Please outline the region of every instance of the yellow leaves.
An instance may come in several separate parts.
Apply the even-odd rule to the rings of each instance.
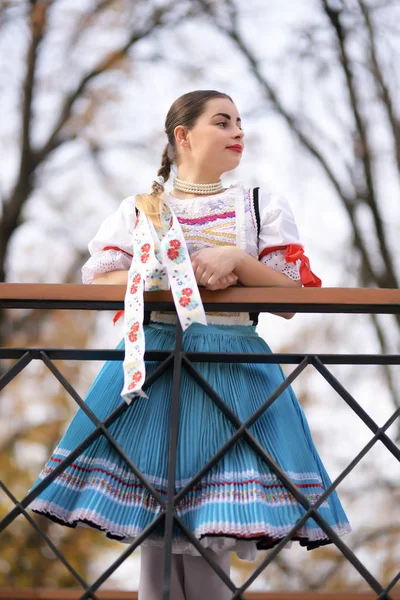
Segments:
[[[25,496],[37,477],[40,470],[60,438],[76,406],[67,393],[41,361],[33,361],[4,390],[3,399],[8,401],[5,406],[8,425],[1,433],[0,458],[2,480],[19,501]],[[1,535],[0,586],[73,586],[76,582],[24,517],[20,515]],[[33,310],[26,324],[10,342],[3,340],[6,346],[85,348],[94,323],[94,313],[83,311],[59,311],[36,314]],[[64,528],[42,517],[30,513],[60,549],[65,549],[68,558],[82,575],[86,576],[92,560],[93,548],[109,548],[112,543],[102,534],[80,528],[76,530]],[[68,361],[55,361],[56,365],[74,387],[78,387],[82,369],[87,368],[88,362]],[[13,503],[0,491],[0,518],[4,517],[13,507]],[[40,322],[40,327],[30,327],[32,319]]]

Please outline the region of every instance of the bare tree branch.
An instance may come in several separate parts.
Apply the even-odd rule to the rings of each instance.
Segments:
[[[130,48],[136,43],[146,37],[163,24],[163,17],[170,9],[170,5],[155,9],[149,21],[143,26],[141,30],[132,32],[128,40],[119,48],[111,52],[99,62],[97,66],[84,76],[75,89],[66,98],[62,107],[59,118],[53,130],[48,139],[41,149],[36,152],[35,157],[35,161],[36,165],[43,161],[46,156],[58,145],[64,142],[65,138],[60,139],[59,135],[62,129],[70,118],[73,106],[77,99],[81,97],[87,88],[89,83],[101,74],[114,68],[120,60],[126,56]]]
[[[383,369],[385,373],[387,385],[390,393],[394,402],[396,408],[400,408],[400,400],[398,395],[398,391],[395,384],[391,369],[390,369],[389,365],[383,365]],[[389,353],[389,350],[385,333],[380,323],[377,315],[373,314],[371,316],[381,349],[381,353],[385,354]],[[400,422],[398,422],[396,441],[400,441]]]
[[[343,187],[320,150],[316,146],[301,128],[297,118],[288,111],[283,105],[276,91],[266,77],[261,74],[261,70],[258,62],[255,56],[245,42],[239,31],[234,25],[234,20],[229,28],[224,27],[224,31],[240,50],[243,55],[248,61],[252,72],[264,91],[268,99],[277,111],[284,119],[287,123],[291,131],[295,133],[302,145],[317,159],[337,193],[342,197],[352,198],[346,194]],[[203,0],[199,0],[201,4],[205,4]],[[231,5],[232,0],[228,0]]]
[[[123,45],[108,54],[98,63],[96,67],[84,76],[74,89],[65,99],[59,117],[53,130],[41,148],[34,150],[31,145],[32,106],[38,51],[45,32],[47,11],[54,0],[38,0],[32,3],[30,18],[31,40],[27,55],[27,67],[23,91],[22,136],[21,145],[22,149],[18,175],[14,188],[9,197],[4,202],[4,210],[0,226],[0,282],[5,280],[4,266],[6,250],[9,240],[18,223],[18,219],[24,204],[33,189],[33,180],[36,169],[47,157],[51,152],[64,143],[73,139],[77,135],[74,131],[63,137],[62,130],[71,116],[75,102],[84,94],[89,84],[100,75],[115,68],[122,59],[127,56],[129,50],[134,44],[148,36],[158,28],[172,24],[166,19],[179,3],[176,1],[167,3],[162,7],[155,8],[142,27],[133,31]],[[186,16],[181,10],[176,21],[180,22]],[[101,6],[105,7],[106,3],[102,1]]]
[[[362,165],[363,178],[364,184],[355,186],[357,179],[354,175],[346,185],[342,183],[330,164],[330,160],[304,130],[299,121],[282,103],[275,89],[262,72],[259,63],[235,24],[238,20],[234,0],[226,0],[231,18],[230,24],[218,21],[218,16],[214,4],[208,0],[198,0],[204,11],[235,44],[249,63],[251,71],[259,83],[269,101],[278,113],[286,122],[301,144],[319,163],[342,202],[353,228],[353,244],[360,253],[363,267],[362,271],[367,285],[376,285],[383,287],[394,288],[398,287],[397,281],[392,260],[387,246],[383,223],[378,206],[372,162],[372,153],[368,144],[367,128],[362,117],[345,46],[345,34],[339,20],[338,11],[330,8],[326,0],[322,0],[325,10],[334,29],[338,40],[340,61],[345,72],[351,102],[359,139],[356,149],[359,154],[356,157]],[[367,203],[372,213],[380,250],[385,269],[383,274],[376,270],[369,257],[368,245],[364,240],[356,216],[357,199]],[[351,185],[350,191],[345,189]]]
[[[338,45],[339,59],[345,76],[347,89],[358,136],[358,156],[363,167],[366,189],[361,189],[362,195],[366,200],[373,216],[376,233],[381,255],[387,271],[382,275],[377,277],[380,287],[397,288],[398,284],[391,255],[388,248],[382,219],[378,205],[376,189],[374,178],[372,153],[368,129],[363,117],[358,96],[355,87],[351,64],[346,45],[346,32],[341,23],[342,8],[332,8],[327,0],[321,0],[323,9],[329,20],[335,33]]]
[[[99,0],[94,8],[92,8],[90,12],[79,19],[75,32],[72,35],[70,41],[70,46],[73,47],[78,43],[80,39],[82,34],[87,30],[99,15],[115,4],[117,0]]]
[[[364,18],[366,29],[369,39],[370,61],[374,78],[378,88],[378,96],[381,100],[387,115],[393,138],[397,167],[400,175],[400,121],[395,114],[391,92],[385,80],[382,69],[379,63],[376,40],[375,31],[370,14],[370,10],[363,0],[358,0],[359,5]]]
[[[40,1],[32,4],[29,19],[31,37],[27,55],[27,66],[23,88],[23,101],[21,125],[21,149],[19,171],[15,188],[9,199],[4,202],[3,215],[0,225],[0,282],[5,280],[4,265],[5,254],[8,241],[15,227],[23,204],[32,189],[32,175],[35,165],[31,142],[32,102],[39,48],[45,33],[47,12],[52,1]]]
[[[235,18],[229,27],[218,22],[219,30],[223,29],[226,35],[234,42],[248,62],[251,70],[269,100],[277,112],[286,122],[290,129],[296,136],[299,141],[317,161],[340,198],[354,229],[354,244],[360,252],[365,269],[371,282],[379,280],[379,275],[375,270],[370,260],[368,252],[363,241],[361,230],[355,219],[355,209],[354,194],[347,193],[344,186],[335,174],[324,154],[303,130],[297,118],[288,111],[280,100],[278,94],[271,84],[262,73],[257,59],[245,42],[238,29],[234,27]],[[216,17],[212,6],[205,0],[198,0],[204,9],[215,21]],[[232,0],[227,0],[231,7],[230,15],[234,15],[234,5]]]
[[[309,577],[307,571],[303,568],[297,568],[287,562],[281,552],[274,560],[275,563],[280,569],[284,574],[287,580],[293,580],[296,576],[301,583],[301,589],[310,589],[312,582]]]
[[[380,528],[378,528],[364,535],[359,537],[359,539],[354,542],[352,547],[354,552],[357,548],[363,547],[381,538],[392,536],[396,536],[400,534],[400,524],[393,524]],[[342,565],[346,563],[347,559],[343,554],[340,554],[335,557],[334,563],[330,569],[320,578],[316,579],[314,583],[310,582],[310,590],[318,590],[324,587],[328,582],[338,571]]]

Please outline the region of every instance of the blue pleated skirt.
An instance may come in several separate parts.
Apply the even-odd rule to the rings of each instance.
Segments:
[[[175,512],[201,542],[215,550],[228,548],[238,551],[247,542],[259,549],[271,548],[282,539],[304,513],[304,509],[244,439],[240,439],[221,457],[217,463],[179,502]],[[102,530],[111,538],[129,542],[141,534],[161,511],[160,505],[132,472],[126,463],[104,436],[100,436],[30,504],[30,508],[70,527],[81,524]],[[310,502],[315,502],[331,483],[314,445],[306,419],[292,389],[288,387],[250,428],[251,433]],[[172,371],[170,368],[146,390],[149,398],[137,398],[109,430],[125,452],[164,499],[167,492],[169,425],[172,389]],[[196,382],[182,369],[175,491],[179,492],[210,458],[231,438],[236,429]],[[285,379],[281,367],[274,364],[194,363],[197,369],[241,421],[245,422]],[[191,352],[271,353],[269,347],[252,326],[200,325],[194,324],[183,335],[183,350]],[[120,395],[123,385],[122,361],[110,361],[105,363],[86,395],[85,402],[102,421],[123,402]],[[91,421],[80,408],[40,474],[34,486],[50,473],[95,429]],[[145,327],[146,350],[173,350],[175,343],[175,325],[152,323]],[[351,528],[335,491],[321,505],[318,511],[338,535],[349,532]],[[328,535],[310,517],[292,538],[309,549],[331,542]],[[174,552],[192,552],[192,547],[178,528],[174,526]],[[162,544],[163,530],[162,525],[152,533],[148,543]],[[146,365],[147,376],[154,372],[158,363],[151,362]],[[242,551],[239,555],[248,559],[252,553]],[[123,339],[117,348],[124,348]]]

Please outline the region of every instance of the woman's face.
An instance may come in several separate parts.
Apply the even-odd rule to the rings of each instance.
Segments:
[[[243,138],[244,134],[241,128],[241,121],[236,107],[229,99],[223,98],[210,99],[206,104],[204,112],[198,119],[194,127],[190,130],[185,130],[185,143],[178,143],[179,152],[181,161],[187,161],[191,166],[195,166],[208,172],[212,171],[219,174],[232,170],[239,165],[243,150]],[[180,135],[184,135],[183,130]]]

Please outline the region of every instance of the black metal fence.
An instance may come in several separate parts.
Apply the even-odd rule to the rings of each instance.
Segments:
[[[132,553],[160,524],[164,524],[165,546],[164,600],[170,599],[171,548],[174,524],[178,526],[187,538],[218,574],[232,592],[232,600],[244,599],[244,593],[261,572],[270,564],[309,517],[316,522],[375,592],[377,600],[394,600],[391,591],[400,579],[400,570],[386,587],[382,586],[348,546],[333,530],[317,510],[320,506],[379,440],[400,462],[400,449],[386,432],[400,416],[398,408],[381,428],[334,376],[327,366],[341,364],[364,365],[400,365],[400,355],[268,354],[220,354],[182,351],[182,329],[176,325],[176,344],[173,351],[146,351],[145,359],[160,362],[157,368],[145,382],[143,389],[147,388],[168,369],[173,369],[173,382],[170,429],[167,497],[166,501],[147,480],[109,432],[109,426],[118,420],[131,406],[124,403],[104,420],[100,421],[54,364],[54,360],[123,360],[124,350],[53,349],[47,348],[0,348],[0,359],[12,359],[16,361],[0,379],[1,390],[34,359],[43,362],[96,426],[92,433],[39,484],[19,501],[1,480],[0,487],[15,506],[0,522],[0,534],[22,513],[84,590],[79,599],[98,599],[97,590]],[[161,512],[139,537],[127,547],[117,560],[92,583],[86,582],[72,566],[47,535],[38,525],[27,510],[29,504],[99,436],[104,436],[162,508]],[[176,513],[175,508],[182,499],[235,443],[244,439],[304,509],[304,514],[285,537],[272,550],[245,583],[239,589],[214,561]],[[252,434],[250,428],[309,364],[313,366],[373,433],[370,440],[315,503],[311,503],[285,474]],[[205,310],[277,312],[385,313],[400,314],[400,292],[396,290],[320,290],[232,289],[222,292],[202,292]],[[179,397],[182,368],[196,381],[237,431],[178,494],[174,491],[179,411]],[[245,423],[241,422],[194,366],[193,362],[268,363],[294,364],[298,366]],[[123,308],[124,288],[120,286],[42,285],[38,286],[2,284],[0,288],[0,308],[55,308],[111,310]],[[173,310],[171,297],[168,292],[154,292],[145,296],[147,310]]]

